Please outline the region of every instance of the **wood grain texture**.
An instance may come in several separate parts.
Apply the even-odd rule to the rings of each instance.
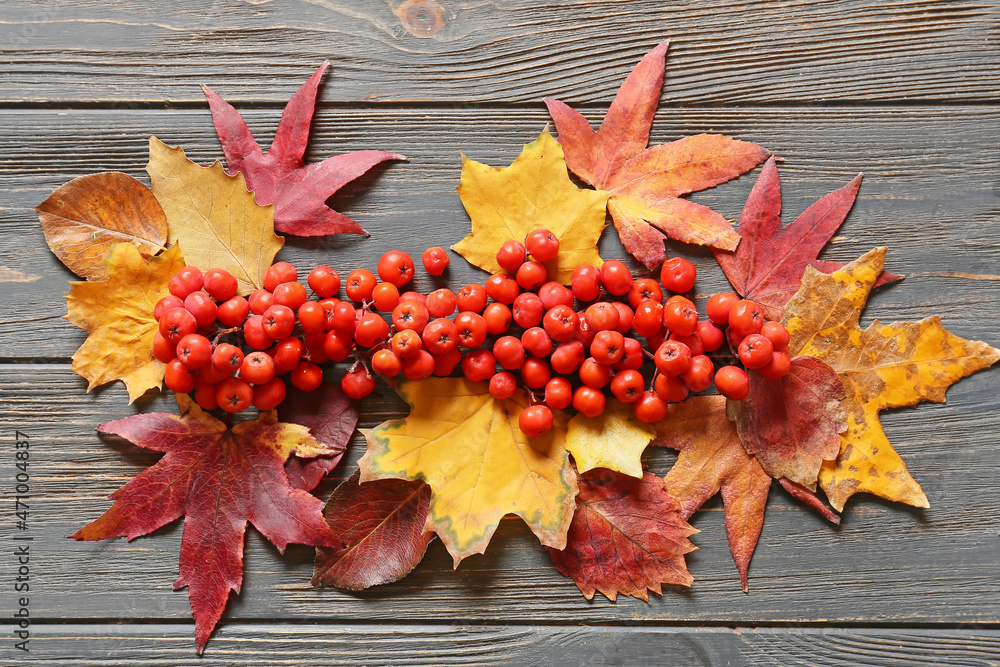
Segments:
[[[866,316],[884,321],[917,319],[939,313],[947,326],[963,337],[989,340],[1000,328],[1000,278],[995,259],[1000,242],[1000,210],[995,165],[1000,163],[1000,113],[992,109],[946,107],[897,110],[768,109],[661,111],[654,124],[654,143],[697,132],[721,132],[757,142],[779,154],[786,223],[812,203],[862,171],[866,174],[855,209],[820,258],[848,262],[876,245],[890,245],[887,268],[912,277],[874,295]],[[68,359],[84,339],[83,332],[62,319],[69,274],[48,251],[32,208],[65,181],[89,173],[119,169],[144,180],[148,135],[155,133],[170,145],[182,144],[192,159],[206,164],[222,156],[207,111],[7,111],[0,112],[0,175],[7,186],[0,191],[0,267],[42,277],[34,282],[0,283],[5,307],[0,313],[0,359]],[[455,190],[460,172],[460,152],[496,167],[508,164],[548,121],[543,112],[523,111],[323,110],[314,129],[309,160],[367,147],[394,150],[409,156],[409,162],[387,166],[347,187],[330,202],[372,232],[369,240],[349,235],[311,240],[291,239],[277,257],[304,268],[327,262],[339,270],[374,265],[381,254],[392,247],[415,252],[431,244],[450,245],[466,235],[470,224]],[[758,171],[690,198],[737,219]],[[668,249],[695,260],[701,272],[696,290],[699,301],[727,285],[710,252],[673,243]],[[453,253],[447,281],[454,286],[483,280],[484,274]],[[268,141],[279,116],[278,110],[247,112],[248,122],[262,141]],[[604,257],[625,257],[619,241],[610,226],[600,243]],[[415,283],[420,290],[435,284],[423,277]]]
[[[0,45],[0,104],[204,104],[198,84],[209,84],[230,100],[282,104],[324,58],[335,63],[323,93],[323,102],[352,105],[419,102],[441,107],[466,103],[536,104],[546,95],[577,104],[608,104],[623,77],[645,52],[664,39],[672,40],[664,103],[677,105],[836,102],[997,101],[1000,51],[994,32],[1000,9],[995,3],[970,0],[894,0],[890,2],[795,0],[785,2],[713,0],[573,0],[557,3],[534,0],[428,0],[423,7],[440,7],[440,22],[431,11],[405,11],[403,0],[175,0],[169,7],[132,0],[99,1],[27,0],[0,7],[0,26],[5,38]]]
[[[222,625],[204,657],[191,655],[189,624],[124,625],[40,625],[32,642],[33,655],[23,663],[41,662],[78,667],[130,667],[137,664],[173,665],[177,667],[309,665],[319,667],[346,665],[493,667],[499,665],[532,665],[536,667],[560,667],[573,664],[636,667],[663,665],[667,667],[789,667],[793,665],[839,667],[936,667],[940,665],[984,666],[1000,664],[1000,631],[911,631],[719,628],[539,627],[424,625],[355,626],[336,624],[293,624],[279,625],[234,623]]]
[[[232,599],[224,619],[344,622],[437,622],[594,623],[856,623],[870,625],[910,623],[1000,624],[1000,590],[995,473],[1000,465],[994,434],[1000,430],[1000,405],[994,372],[975,375],[953,388],[946,403],[887,414],[887,432],[928,495],[932,508],[922,511],[865,497],[850,502],[841,528],[835,528],[776,488],[772,491],[761,540],[750,569],[750,595],[743,595],[728,548],[718,498],[696,514],[691,523],[702,532],[691,539],[700,549],[687,557],[696,584],[690,589],[669,588],[649,604],[626,598],[612,604],[600,596],[587,603],[570,580],[559,575],[534,537],[519,520],[503,521],[486,555],[469,558],[456,571],[440,542],[433,542],[424,561],[403,581],[355,594],[310,587],[313,549],[292,546],[282,557],[254,531],[248,531],[243,595]],[[8,439],[17,428],[31,437],[32,615],[42,620],[186,620],[190,615],[186,593],[173,590],[182,527],[179,522],[138,540],[79,543],[65,537],[109,507],[108,494],[156,460],[157,455],[116,439],[100,439],[94,430],[99,423],[132,414],[123,389],[116,387],[84,395],[85,383],[62,365],[0,365],[0,432]],[[380,384],[381,397],[365,401],[361,428],[405,413],[405,406]],[[343,463],[317,491],[322,497],[351,472],[364,447],[356,437]],[[0,489],[12,488],[13,447],[0,450]],[[649,469],[662,476],[674,458],[667,450],[648,453]],[[175,411],[170,399],[165,396],[133,405],[140,411]],[[12,521],[0,523],[0,541],[10,541]],[[11,559],[0,559],[0,578],[12,576]]]

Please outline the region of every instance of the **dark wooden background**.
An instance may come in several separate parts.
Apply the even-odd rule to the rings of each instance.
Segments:
[[[290,240],[279,256],[304,268],[326,262],[340,269],[373,264],[381,252],[455,243],[469,227],[456,192],[461,152],[491,165],[507,165],[548,122],[541,97],[559,97],[599,121],[625,74],[659,40],[672,39],[665,89],[652,134],[656,143],[707,130],[754,141],[780,155],[786,223],[819,197],[864,171],[860,200],[823,258],[847,261],[876,245],[889,245],[888,267],[909,277],[872,298],[865,319],[902,320],[938,314],[956,334],[1000,345],[1000,141],[1000,8],[997,3],[929,0],[856,1],[470,0],[21,0],[0,4],[0,593],[0,663],[68,665],[564,665],[1000,665],[1000,501],[994,488],[1000,466],[998,372],[985,370],[952,388],[947,405],[928,404],[883,415],[887,433],[926,492],[932,508],[922,511],[863,496],[850,501],[841,526],[834,529],[779,490],[774,490],[745,596],[727,548],[720,502],[712,501],[693,518],[699,550],[688,557],[695,584],[651,600],[585,601],[518,521],[503,521],[487,554],[470,558],[456,570],[439,542],[404,581],[358,594],[310,587],[312,549],[292,547],[283,558],[251,528],[247,537],[245,581],[201,659],[195,655],[187,591],[174,592],[181,524],[131,542],[78,543],[65,538],[108,507],[107,495],[156,459],[128,443],[98,439],[95,426],[140,410],[173,410],[165,396],[129,405],[121,383],[89,393],[68,362],[86,336],[63,319],[69,274],[49,253],[32,208],[63,182],[98,171],[120,170],[145,180],[147,136],[152,133],[204,163],[222,157],[199,85],[209,84],[241,109],[261,143],[269,142],[284,102],[324,58],[331,60],[312,137],[310,158],[369,147],[405,153],[411,161],[383,168],[331,200],[373,233],[369,239]],[[13,649],[14,429],[31,437],[31,653]],[[691,198],[736,218],[757,172]],[[672,247],[699,263],[698,303],[725,283],[709,252]],[[366,400],[363,427],[403,413],[398,400]],[[323,497],[351,471],[363,448],[355,441],[344,465],[316,491]],[[483,277],[455,254],[450,278],[457,285]],[[604,257],[621,257],[620,243],[611,231],[601,241]],[[663,475],[673,456],[662,451],[648,457],[651,469]]]

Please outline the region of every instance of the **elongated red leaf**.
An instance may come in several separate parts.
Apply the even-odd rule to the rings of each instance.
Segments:
[[[623,243],[629,252],[650,269],[665,260],[664,235],[681,241],[733,250],[739,242],[739,236],[723,216],[705,207],[680,199],[681,195],[711,187],[730,180],[754,167],[768,156],[767,151],[758,146],[719,135],[698,135],[647,148],[652,123],[661,93],[667,42],[663,42],[647,54],[622,84],[599,130],[595,133],[583,116],[558,100],[545,100],[558,132],[569,169],[592,186],[609,193],[608,208]]]
[[[741,401],[728,401],[727,416],[735,422],[739,437],[749,453],[755,455],[764,469],[774,478],[784,477],[810,490],[815,490],[820,468],[823,462],[835,459],[840,450],[840,434],[847,429],[847,415],[841,403],[846,396],[843,384],[835,371],[823,361],[806,355],[792,358],[791,371],[780,380],[768,380],[756,371],[750,371],[750,389],[748,397]]]
[[[331,454],[305,459],[293,454],[284,465],[291,487],[311,492],[329,471],[335,468],[341,460],[358,421],[358,410],[356,402],[348,398],[336,383],[324,383],[320,389],[309,393],[290,386],[285,400],[278,408],[278,417],[281,422],[299,424],[308,428],[310,434],[321,444],[327,447]]]
[[[734,253],[713,247],[713,253],[735,290],[743,297],[758,302],[769,320],[781,321],[783,307],[799,288],[805,268],[810,265],[827,274],[839,269],[844,264],[817,260],[817,256],[843,222],[854,204],[862,179],[861,173],[849,183],[821,198],[802,213],[794,222],[783,228],[780,217],[781,207],[780,183],[775,162],[772,157],[766,163],[743,209],[738,232],[742,239]],[[886,272],[879,278],[878,285],[900,280],[902,276]]]
[[[375,150],[357,151],[329,158],[319,163],[307,165],[303,162],[319,84],[324,72],[329,65],[327,60],[297,91],[286,106],[273,141],[267,153],[263,153],[238,111],[207,86],[203,87],[210,106],[215,126],[230,170],[243,173],[248,189],[253,190],[258,205],[274,204],[274,226],[277,231],[298,236],[315,236],[342,233],[368,234],[365,230],[349,217],[327,207],[325,201],[342,187],[381,163],[390,160],[406,160],[403,155]]]
[[[648,590],[661,595],[661,584],[690,585],[693,580],[687,569],[683,555],[697,549],[687,538],[698,532],[682,519],[677,501],[663,490],[663,480],[648,472],[638,479],[604,469],[595,469],[578,477],[579,491],[576,510],[568,532],[566,548],[562,551],[547,548],[558,571],[573,579],[586,599],[592,599],[597,590],[614,602],[619,593],[648,601]]]
[[[240,422],[230,429],[194,404],[187,395],[177,395],[180,415],[153,413],[137,415],[101,425],[98,432],[120,436],[138,446],[166,453],[157,463],[111,494],[114,504],[103,515],[71,536],[79,540],[97,540],[123,536],[130,540],[149,533],[177,519],[185,516],[180,555],[180,573],[174,588],[187,587],[195,622],[196,647],[201,653],[224,610],[230,590],[239,592],[242,583],[244,534],[248,520],[282,552],[288,544],[332,545],[332,535],[322,515],[322,502],[304,491],[290,488],[283,466],[290,453],[311,457],[330,453],[314,440],[303,426],[278,423],[275,411],[262,413],[257,420]]]
[[[379,480],[359,484],[360,472],[356,471],[334,491],[324,510],[324,515],[334,535],[334,547],[318,547],[312,583],[316,586],[323,584],[354,591],[399,580],[407,574],[420,562],[435,533],[424,531],[432,490],[424,482],[393,479]]]

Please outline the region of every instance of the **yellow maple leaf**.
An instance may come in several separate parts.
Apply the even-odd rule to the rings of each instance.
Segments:
[[[599,190],[579,189],[569,178],[562,148],[546,129],[535,141],[525,145],[520,156],[508,167],[496,168],[468,159],[464,154],[460,186],[456,188],[472,222],[472,232],[452,248],[474,265],[493,273],[503,271],[496,260],[496,253],[504,242],[511,239],[522,241],[531,230],[542,228],[550,230],[561,241],[558,258],[545,264],[550,279],[568,285],[574,268],[583,264],[600,266],[603,262],[598,253],[597,242],[605,226],[607,193]]]
[[[105,265],[109,278],[104,281],[72,282],[67,300],[68,312],[66,319],[88,332],[88,338],[73,356],[72,370],[88,380],[88,390],[121,378],[127,386],[130,403],[151,388],[160,388],[166,366],[152,356],[153,338],[159,326],[152,315],[156,302],[169,294],[168,281],[185,263],[179,246],[175,245],[147,262],[136,247],[128,242],[111,245]]]
[[[944,402],[947,388],[956,381],[999,360],[1000,351],[982,342],[965,340],[945,330],[937,316],[914,322],[883,324],[875,320],[866,330],[858,326],[860,314],[883,267],[886,248],[877,248],[828,276],[808,266],[798,292],[785,307],[783,322],[791,334],[789,355],[803,354],[821,358],[839,374],[847,394],[844,403],[848,418],[848,429],[841,437],[841,452],[836,460],[823,463],[818,481],[835,509],[840,510],[854,493],[865,492],[918,507],[929,507],[927,498],[889,442],[877,415],[882,409],[914,405],[921,401]]]
[[[520,391],[510,399],[499,401],[490,396],[487,383],[474,383],[462,378],[430,378],[416,382],[400,384],[395,391],[412,407],[409,417],[384,423],[367,433],[368,450],[359,463],[362,482],[388,478],[423,480],[433,491],[425,530],[436,532],[454,558],[455,566],[466,556],[484,552],[501,518],[510,513],[521,517],[544,545],[563,550],[574,511],[577,483],[564,446],[567,417],[556,411],[553,429],[543,437],[527,439],[517,427],[518,416],[527,405],[527,395]]]
[[[581,413],[570,419],[566,436],[566,448],[573,454],[578,470],[582,474],[594,468],[605,468],[638,478],[644,477],[640,455],[656,434],[654,428],[635,419],[631,407],[612,399],[603,413],[596,418],[589,418]]]
[[[151,179],[152,190],[162,207],[168,222],[168,242],[173,243],[182,242],[188,262],[201,269],[220,268],[227,270],[237,278],[239,294],[246,295],[262,286],[264,274],[285,241],[274,233],[273,205],[260,206],[256,202],[252,192],[248,191],[242,174],[228,175],[218,161],[205,168],[187,159],[181,147],[169,147],[152,135],[150,141],[150,157],[147,169]]]

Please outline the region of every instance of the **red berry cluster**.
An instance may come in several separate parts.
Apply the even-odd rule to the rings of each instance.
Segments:
[[[282,261],[265,272],[264,286],[245,299],[237,295],[236,279],[224,270],[184,267],[170,280],[170,295],[158,302],[154,314],[160,326],[154,342],[154,355],[167,364],[166,385],[176,392],[195,392],[195,400],[208,410],[219,406],[232,413],[253,406],[263,411],[277,406],[286,396],[285,374],[298,389],[316,390],[323,382],[322,362],[355,360],[339,383],[349,397],[361,399],[376,387],[372,371],[385,377],[403,376],[410,380],[451,375],[457,367],[471,381],[488,381],[491,394],[499,400],[513,396],[519,384],[528,390],[532,404],[520,414],[519,425],[524,434],[534,438],[552,429],[552,411],[571,407],[591,418],[606,410],[605,387],[620,401],[632,404],[637,419],[652,423],[667,417],[668,403],[684,400],[690,391],[704,391],[715,381],[720,392],[737,401],[747,396],[748,378],[744,369],[730,365],[716,370],[707,353],[717,351],[727,339],[744,366],[775,378],[788,373],[787,332],[779,323],[765,322],[758,305],[730,293],[716,294],[708,302],[708,320],[700,320],[693,302],[677,293],[664,301],[664,290],[683,294],[693,287],[697,269],[685,259],[673,258],[664,263],[659,278],[634,278],[625,264],[616,260],[574,269],[571,289],[549,279],[544,263],[557,257],[560,243],[552,232],[539,228],[520,241],[505,241],[496,256],[503,271],[453,292],[445,287],[426,294],[399,291],[414,276],[414,262],[408,254],[393,250],[380,257],[376,274],[361,268],[351,271],[343,285],[348,299],[340,300],[341,277],[328,265],[314,268],[306,281],[316,300],[311,300],[294,267]],[[438,277],[448,266],[448,255],[437,246],[422,253],[427,273]],[[641,372],[647,356],[657,368],[648,386]]]

